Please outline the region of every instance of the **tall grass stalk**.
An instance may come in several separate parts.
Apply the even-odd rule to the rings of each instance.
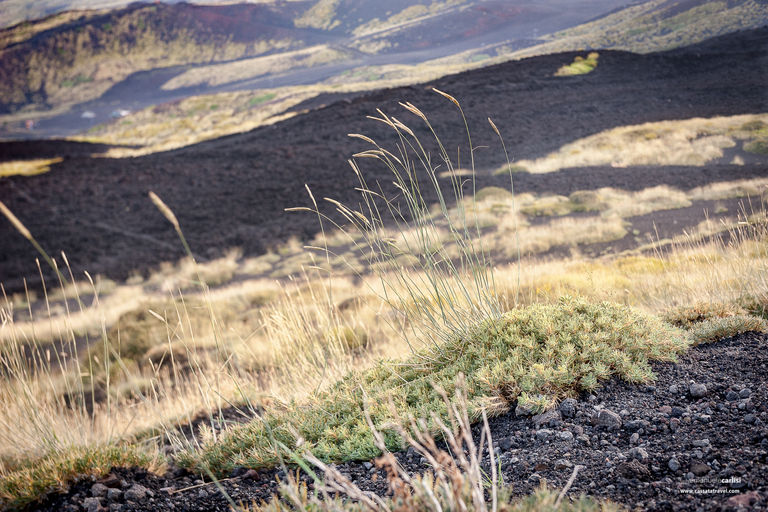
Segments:
[[[362,200],[360,209],[356,210],[329,198],[346,223],[362,234],[362,238],[349,237],[366,262],[371,276],[358,274],[378,296],[388,304],[393,312],[387,318],[404,337],[414,352],[422,343],[436,348],[442,341],[467,334],[473,327],[485,321],[502,317],[503,309],[496,293],[491,260],[484,249],[477,217],[469,218],[466,209],[467,201],[474,202],[475,190],[474,165],[474,150],[466,119],[458,101],[446,93],[436,90],[458,107],[464,122],[470,149],[471,176],[469,183],[472,194],[466,199],[458,162],[453,161],[424,113],[410,103],[401,104],[404,109],[420,118],[433,138],[438,150],[439,162],[433,161],[430,152],[413,130],[402,122],[379,111],[380,117],[370,118],[383,123],[395,131],[398,139],[394,151],[387,150],[365,135],[349,134],[370,144],[375,148],[355,154],[349,162],[359,181]],[[373,158],[384,164],[391,173],[400,199],[386,197],[368,184],[357,161],[363,158]],[[452,196],[448,196],[438,180],[438,169],[443,165],[449,175]],[[437,197],[437,211],[432,212],[426,198],[428,192]],[[449,214],[455,201],[459,216]],[[451,244],[458,248],[457,254],[448,251]],[[337,228],[344,230],[340,223],[332,221]]]

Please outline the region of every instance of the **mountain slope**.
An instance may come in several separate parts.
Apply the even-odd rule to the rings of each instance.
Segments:
[[[720,1],[698,0],[653,0],[625,8],[588,23],[545,36],[546,43],[517,52],[516,56],[520,57],[581,49],[617,49],[643,53],[661,51],[697,43],[709,38],[737,31],[760,27],[768,23],[768,0],[736,0]]]
[[[71,12],[65,19],[61,16],[37,21],[30,25],[44,25],[44,29],[38,32],[23,25],[0,32],[0,41],[5,42],[0,52],[0,113],[11,112],[28,105],[49,107],[80,102],[97,97],[116,83],[136,71],[186,64],[228,61],[244,57],[260,55],[279,49],[292,49],[315,43],[318,38],[310,31],[294,28],[292,19],[306,2],[291,2],[279,9],[267,4],[246,4],[222,6],[201,6],[186,4],[137,4],[112,12],[84,12],[78,16]],[[32,36],[20,42],[14,33],[26,31]]]
[[[49,174],[0,180],[0,198],[32,232],[51,255],[65,251],[77,274],[83,269],[121,279],[183,256],[173,229],[147,199],[147,191],[154,190],[174,210],[193,250],[214,256],[238,245],[246,255],[259,254],[292,236],[310,240],[318,228],[316,215],[286,214],[284,208],[310,204],[303,185],[307,184],[317,198],[330,197],[351,205],[359,201],[356,179],[345,160],[368,146],[347,136],[348,132],[366,134],[389,149],[396,142],[385,125],[365,119],[379,110],[402,119],[429,139],[418,119],[404,111],[398,102],[411,102],[427,114],[452,156],[460,146],[463,165],[469,164],[462,118],[449,101],[421,85],[381,91],[304,114],[270,126],[165,153],[125,159],[88,158],[74,155],[51,167]],[[768,97],[765,93],[765,71],[768,67],[768,28],[730,35],[686,50],[645,55],[608,51],[600,52],[600,64],[591,74],[569,77],[553,76],[561,64],[572,62],[577,53],[542,56],[450,76],[428,84],[458,97],[467,116],[474,146],[488,146],[476,152],[475,161],[480,169],[496,169],[505,157],[486,118],[494,118],[514,159],[542,157],[570,142],[610,128],[662,120],[768,112]],[[588,168],[540,175],[516,174],[515,191],[568,195],[575,190],[611,186],[631,191],[663,183],[683,187],[766,174],[765,164],[669,168]],[[35,249],[7,222],[0,222],[0,280],[7,290],[23,288],[22,277],[37,276]],[[387,195],[397,195],[385,170],[369,164],[362,167],[370,184],[379,182]],[[477,185],[509,186],[508,177],[486,174]]]

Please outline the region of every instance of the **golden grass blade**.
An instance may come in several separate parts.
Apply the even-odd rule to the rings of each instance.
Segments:
[[[180,230],[180,226],[178,221],[175,215],[167,205],[152,191],[150,191],[149,196],[151,200],[155,205],[167,219],[174,226],[176,230]]]
[[[24,226],[21,222],[7,207],[1,200],[0,202],[0,210],[18,231],[26,238],[31,241],[32,240],[32,236],[28,229]]]
[[[432,89],[432,90],[452,101],[457,107],[461,107],[458,101],[452,96],[435,88]]]

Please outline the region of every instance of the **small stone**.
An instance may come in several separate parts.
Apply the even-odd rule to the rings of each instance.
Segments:
[[[170,494],[177,490],[175,486],[170,486],[168,487],[164,487],[159,489],[159,492],[161,493]]]
[[[254,469],[250,469],[247,471],[241,476],[242,480],[249,480],[258,481],[260,480],[260,476],[258,472]]]
[[[561,415],[559,410],[551,410],[534,416],[532,419],[537,428],[543,425],[553,426],[557,426],[561,421]]]
[[[118,488],[121,486],[121,482],[119,478],[117,478],[114,474],[110,473],[106,477],[102,478],[99,482],[107,487],[112,488]]]
[[[124,495],[126,500],[135,501],[139,501],[145,498],[147,494],[147,489],[143,486],[139,484],[134,484],[131,488],[126,491]]]
[[[588,396],[588,400],[589,402],[593,402],[597,401],[597,397],[595,395],[591,394]]]
[[[711,448],[711,444],[709,438],[704,438],[706,439],[696,440],[692,441],[692,445],[695,447],[700,448]]]
[[[748,388],[744,388],[739,392],[739,396],[742,398],[748,398],[751,394],[751,390]]]
[[[698,477],[704,476],[708,474],[712,469],[706,464],[700,463],[693,463],[690,468],[691,473]]]
[[[757,491],[753,491],[749,493],[740,494],[730,497],[727,502],[727,506],[730,507],[741,510],[745,509],[747,510],[752,509],[755,504],[760,500],[760,495]]]
[[[676,472],[681,468],[680,464],[677,460],[677,459],[673,457],[669,461],[667,465],[671,471]]]
[[[583,444],[587,446],[591,446],[591,442],[588,436],[583,434],[576,437],[576,440]]]
[[[744,418],[744,422],[748,424],[753,424],[755,423],[757,418],[756,417],[754,414],[747,414]]]
[[[743,479],[739,477],[733,477],[728,480],[730,481],[729,486],[733,489],[742,489],[746,487],[747,486],[747,482]]]
[[[571,468],[573,467],[573,464],[569,461],[565,459],[559,459],[555,461],[555,465],[554,466],[556,470],[561,470]]]
[[[123,507],[121,504],[115,503],[111,503],[109,506],[109,511],[112,512],[121,512]]]
[[[663,414],[671,414],[672,410],[671,406],[665,405],[658,408],[659,412],[660,412]]]
[[[537,440],[540,441],[544,441],[548,439],[552,434],[552,431],[548,429],[541,429],[536,431],[535,435]]]
[[[103,497],[107,496],[107,493],[109,488],[105,485],[101,483],[95,483],[91,488],[91,493],[93,497]]]
[[[650,457],[646,450],[640,447],[636,447],[629,450],[629,454],[631,458],[639,460],[643,462],[647,462]]]
[[[566,442],[570,442],[573,441],[574,437],[572,433],[568,431],[563,431],[558,434],[559,439]]]
[[[364,462],[364,467],[368,470],[370,470],[373,466],[374,465],[370,462]]]
[[[83,500],[83,505],[84,509],[88,512],[99,512],[104,509],[101,505],[100,499],[96,497],[88,497]]]
[[[739,394],[732,390],[726,394],[726,400],[731,402],[735,401],[739,399]]]
[[[203,499],[208,497],[208,492],[203,489],[200,489],[198,493],[198,498]]]
[[[639,440],[640,435],[636,432],[631,435],[629,440],[630,444],[636,444]]]
[[[674,418],[679,418],[683,416],[684,410],[679,407],[675,406],[671,408],[671,410],[670,415]]]
[[[578,403],[575,399],[571,398],[567,398],[560,403],[559,410],[563,417],[567,418],[571,418],[575,417],[576,411],[576,407]]]
[[[688,472],[685,477],[687,481],[688,480],[692,480],[696,477],[695,476],[693,472]]]
[[[123,491],[119,489],[109,489],[107,493],[107,498],[110,502],[115,501],[119,501],[123,496]]]
[[[669,392],[673,394],[677,394],[679,391],[679,389],[677,385],[671,385],[669,388]]]
[[[527,405],[519,404],[515,409],[515,414],[517,417],[530,416],[534,414],[533,405],[531,404]]]
[[[572,433],[573,431],[574,435],[582,435],[584,432],[584,430],[582,426],[578,425],[574,425],[572,428]]]
[[[601,409],[593,414],[591,418],[591,422],[594,426],[606,428],[608,430],[621,429],[622,423],[621,417],[617,414],[607,409]]]
[[[646,480],[650,478],[650,472],[646,466],[637,460],[633,459],[633,460],[621,463],[617,468],[617,473],[622,477],[628,479],[636,478],[639,480]]]
[[[692,398],[702,398],[706,396],[708,391],[706,386],[703,384],[695,383],[690,385],[689,391]]]
[[[637,431],[643,429],[647,429],[650,427],[650,423],[645,420],[632,420],[634,421],[627,422],[625,426],[628,430],[633,431]]]
[[[528,481],[537,485],[541,480],[542,476],[536,473],[532,473],[528,478]]]
[[[673,418],[670,420],[669,427],[672,432],[678,431],[676,430],[678,429],[680,424],[680,420],[677,418]]]
[[[230,478],[236,478],[240,477],[244,474],[246,473],[249,468],[241,466],[239,466],[234,468],[232,472],[230,474]]]

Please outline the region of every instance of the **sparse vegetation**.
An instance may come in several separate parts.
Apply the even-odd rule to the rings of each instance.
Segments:
[[[751,153],[762,155],[768,155],[768,139],[758,139],[748,142],[744,144],[744,150]]]
[[[283,500],[273,500],[267,504],[254,505],[253,512],[326,511],[356,511],[371,510],[376,512],[414,510],[434,512],[459,512],[467,510],[487,512],[489,504],[492,512],[530,512],[546,510],[556,512],[616,512],[620,508],[609,502],[598,503],[582,495],[577,501],[563,500],[566,489],[558,493],[547,488],[543,483],[534,494],[516,502],[510,502],[510,488],[496,472],[494,467],[493,442],[487,420],[484,415],[483,435],[488,447],[482,441],[477,446],[473,439],[467,406],[466,387],[461,376],[457,379],[458,389],[452,407],[448,407],[449,422],[440,424],[438,435],[449,442],[447,451],[439,449],[432,432],[413,418],[397,418],[393,425],[406,444],[426,458],[434,469],[434,474],[411,475],[403,469],[387,447],[383,435],[371,424],[367,409],[365,414],[378,449],[384,454],[377,462],[388,472],[388,481],[394,496],[377,497],[363,491],[335,468],[318,459],[310,452],[304,451],[303,456],[325,475],[323,480],[315,476],[314,483],[317,493],[309,495],[306,483],[299,483],[290,477],[279,486]],[[491,458],[491,476],[486,473],[480,463],[486,450]],[[338,497],[339,490],[350,499]],[[448,405],[448,394],[443,398]],[[486,502],[489,494],[491,503]]]
[[[516,257],[565,238],[577,244],[625,236],[622,216],[689,204],[692,197],[728,197],[763,188],[760,180],[682,191],[659,187],[634,194],[610,189],[577,192],[568,197],[517,195],[500,187],[479,190],[471,197],[444,198],[438,205],[426,205],[408,178],[416,142],[409,127],[384,115],[380,120],[403,136],[399,163],[367,137],[374,148],[363,154],[385,161],[402,187],[409,212],[382,209],[360,174],[365,210],[353,210],[335,202],[349,223],[328,229],[311,244],[330,251],[312,256],[296,241],[262,257],[244,260],[239,253],[202,265],[191,258],[126,283],[62,281],[58,295],[46,294],[44,308],[31,297],[7,297],[1,310],[0,357],[9,364],[8,377],[0,386],[0,401],[8,413],[0,420],[0,498],[4,506],[23,506],[55,486],[65,487],[81,476],[101,473],[108,464],[135,464],[155,469],[163,461],[150,440],[159,432],[182,444],[176,428],[202,409],[211,414],[230,403],[264,411],[254,423],[224,430],[206,429],[200,445],[188,444],[178,456],[184,466],[221,475],[237,466],[266,467],[288,452],[275,446],[275,440],[297,452],[309,447],[316,464],[372,456],[419,438],[415,428],[391,425],[390,399],[400,417],[426,417],[427,432],[437,435],[461,401],[446,402],[431,381],[451,394],[461,372],[466,380],[466,417],[473,420],[505,410],[515,401],[535,412],[615,374],[634,383],[652,379],[649,361],[671,359],[689,346],[745,330],[764,329],[768,292],[765,216],[755,215],[731,225],[731,244],[703,238],[676,241],[666,252],[627,254],[584,261],[584,257],[544,262]],[[425,183],[474,178],[473,167],[461,176],[445,152],[439,159],[445,178],[430,166],[417,170]],[[525,503],[510,505],[509,511],[544,504],[570,509],[544,489]],[[525,216],[559,215],[569,211],[597,212],[583,220],[556,218],[534,228]],[[289,482],[282,491],[300,507],[320,507]],[[472,497],[481,479],[472,467],[461,467],[472,483],[449,491]],[[419,503],[418,486],[433,486],[433,481],[413,479],[411,503]],[[179,222],[162,203],[156,203],[180,234]],[[755,131],[742,119],[731,136]],[[404,105],[411,112],[430,124],[415,106]],[[255,277],[287,276],[281,283]],[[392,213],[399,226],[383,220]],[[351,266],[346,278],[336,271]],[[89,348],[76,344],[87,336]],[[244,108],[255,96],[242,97]],[[211,112],[209,100],[199,110]],[[491,262],[488,250],[501,259]],[[579,507],[598,506],[585,500]],[[8,216],[19,230],[27,229]]]
[[[663,0],[653,0],[648,2],[630,5],[625,8],[593,21],[545,36],[546,43],[515,52],[513,56],[519,58],[530,56],[569,51],[580,51],[586,48],[613,49],[644,53],[666,50],[699,42],[709,38],[739,30],[761,27],[765,22],[768,11],[763,3],[753,0],[732,4],[724,2],[708,2],[681,9],[676,6],[665,4]]]
[[[597,52],[590,52],[586,58],[579,56],[575,57],[573,63],[569,65],[564,65],[554,74],[557,76],[570,76],[587,74],[593,71],[597,67],[599,55]]]
[[[51,166],[61,162],[63,158],[55,158],[53,159],[39,159],[18,161],[0,162],[0,178],[18,175],[25,176],[30,176],[44,173],[49,171]]]
[[[759,153],[763,139],[752,140],[761,132],[759,126],[768,120],[768,113],[704,119],[699,118],[677,121],[667,121],[615,128],[565,145],[556,152],[535,160],[521,160],[516,163],[530,172],[542,173],[558,171],[564,168],[607,165],[619,167],[654,165],[670,165],[699,166],[724,157],[723,149],[737,146],[738,140],[745,140],[744,150]]]
[[[430,431],[439,429],[431,414],[448,423],[448,409],[437,389],[443,389],[453,396],[455,378],[461,373],[467,377],[468,416],[474,421],[481,418],[483,408],[491,415],[507,411],[511,403],[517,402],[536,411],[549,407],[557,400],[583,389],[594,389],[600,381],[616,374],[631,382],[645,382],[653,376],[647,363],[651,360],[669,360],[688,346],[688,339],[682,332],[667,326],[658,319],[612,303],[593,304],[583,299],[565,297],[554,305],[535,305],[507,313],[503,318],[474,327],[461,337],[457,337],[437,347],[426,348],[402,360],[383,361],[366,372],[350,374],[327,391],[313,396],[311,411],[292,403],[285,410],[266,410],[261,419],[243,427],[230,429],[215,442],[205,443],[201,450],[189,451],[180,455],[181,464],[202,472],[223,475],[240,466],[260,468],[278,463],[280,455],[275,449],[275,441],[294,448],[296,439],[290,428],[295,429],[315,456],[324,461],[366,460],[379,454],[362,412],[364,399],[375,428],[383,433],[388,450],[398,450],[402,445],[402,439],[385,426],[394,418],[387,405],[392,402],[399,417],[427,418]]]

